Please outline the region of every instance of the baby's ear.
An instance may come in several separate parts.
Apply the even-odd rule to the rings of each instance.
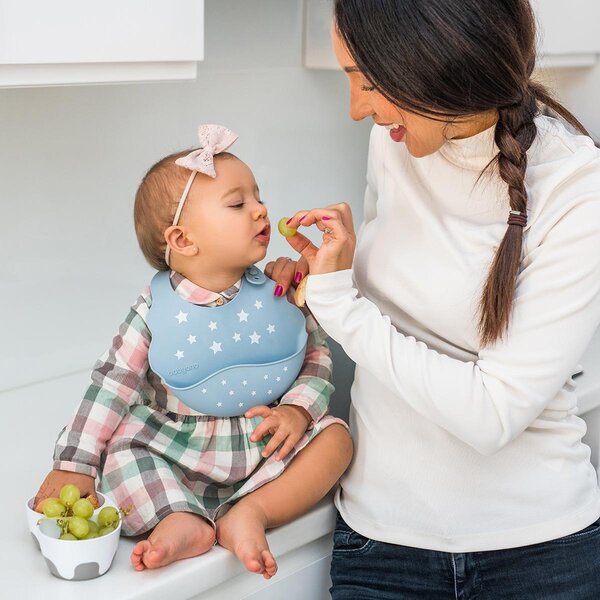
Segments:
[[[179,225],[174,225],[167,228],[164,233],[164,238],[172,253],[184,256],[193,256],[197,255],[199,251],[197,246],[190,240],[186,237],[185,232]]]

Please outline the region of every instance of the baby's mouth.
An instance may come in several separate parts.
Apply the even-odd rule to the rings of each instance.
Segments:
[[[261,237],[259,238],[267,239],[270,237],[270,233],[271,229],[270,224],[267,224],[257,235],[256,237]]]

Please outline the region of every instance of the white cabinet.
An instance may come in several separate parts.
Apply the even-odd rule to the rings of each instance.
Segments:
[[[600,0],[533,0],[532,3],[536,12],[538,23],[538,34],[540,38],[539,66],[543,68],[578,67],[591,66],[597,62],[600,51]]]
[[[600,51],[600,0],[532,0],[538,22],[539,54],[539,66],[543,68],[554,67],[581,67],[596,64]],[[304,44],[304,65],[309,68],[338,69],[329,39],[329,33],[332,14],[333,0],[304,0],[305,17]]]
[[[98,2],[86,0],[0,0],[0,87],[11,87],[134,81],[148,81],[195,78],[197,61],[202,60],[204,52],[204,0],[105,0]]]

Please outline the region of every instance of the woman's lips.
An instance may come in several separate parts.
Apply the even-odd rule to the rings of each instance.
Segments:
[[[402,142],[406,134],[406,129],[404,126],[397,124],[391,124],[384,126],[389,130],[390,136],[394,142]]]

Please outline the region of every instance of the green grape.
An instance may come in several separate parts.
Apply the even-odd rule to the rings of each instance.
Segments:
[[[284,217],[278,221],[278,229],[280,234],[287,238],[294,236],[298,231],[294,228],[288,227],[287,224],[288,218]]]
[[[65,505],[57,498],[47,498],[43,504],[43,513],[46,517],[50,518],[54,518],[59,517],[65,515],[66,509]]]
[[[74,516],[69,520],[68,529],[69,533],[73,534],[76,538],[81,539],[88,535],[89,531],[89,526],[87,520],[83,518],[78,516]]]
[[[93,515],[94,509],[91,503],[86,498],[81,498],[74,503],[72,509],[74,515],[81,517],[85,519],[89,519]]]
[[[92,539],[97,538],[99,537],[99,533],[90,531],[83,539]]]
[[[97,520],[101,528],[105,527],[109,525],[116,527],[118,524],[120,519],[119,512],[116,508],[112,507],[105,507],[100,510]]]
[[[101,537],[109,534],[113,532],[115,529],[113,526],[109,525],[108,526],[102,527],[98,532],[98,536]]]
[[[60,492],[60,499],[63,503],[63,504],[69,508],[73,506],[80,498],[80,491],[78,487],[72,484],[68,484],[63,486]]]
[[[99,529],[100,529],[97,523],[94,521],[90,519],[89,518],[88,523],[90,533],[98,533]]]
[[[77,540],[77,538],[73,535],[69,533],[65,533],[61,535],[59,539],[64,540]]]

